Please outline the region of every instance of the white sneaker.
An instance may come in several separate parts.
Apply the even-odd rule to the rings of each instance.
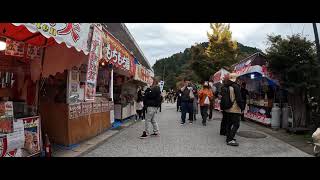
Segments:
[[[228,145],[233,146],[239,146],[239,144],[234,140],[230,141],[226,144]]]

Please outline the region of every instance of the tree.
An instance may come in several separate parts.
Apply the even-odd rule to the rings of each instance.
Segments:
[[[205,52],[206,49],[201,46],[202,45],[197,44],[191,48],[191,67],[192,69],[198,77],[199,81],[203,82],[201,81],[209,80],[210,76],[214,73],[214,65],[212,61],[211,62]]]
[[[316,60],[314,43],[310,41],[298,34],[296,34],[283,39],[280,35],[274,36],[268,35],[268,42],[270,43],[270,47],[266,51],[269,62],[269,66],[272,72],[279,77],[281,81],[281,85],[285,88],[289,90],[290,95],[288,100],[293,107],[295,119],[295,124],[299,125],[303,127],[308,125],[310,121],[308,114],[308,97],[313,96],[314,89],[319,87],[319,64]]]
[[[207,33],[209,44],[205,52],[208,57],[209,60],[213,62],[214,66],[214,72],[218,71],[221,68],[226,66],[230,66],[234,64],[238,61],[237,57],[238,53],[238,49],[237,42],[233,41],[232,38],[232,33],[230,30],[230,26],[229,24],[219,23],[210,23],[210,27],[212,31],[211,33]]]

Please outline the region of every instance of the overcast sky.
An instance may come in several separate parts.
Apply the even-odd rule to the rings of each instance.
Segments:
[[[152,66],[157,59],[168,57],[175,53],[182,52],[185,48],[189,48],[193,44],[207,41],[207,32],[210,30],[209,23],[126,23],[128,28]],[[263,50],[268,46],[266,42],[267,34],[272,34],[291,35],[294,33],[301,33],[309,39],[314,40],[313,28],[311,23],[231,23],[230,25],[233,36],[233,39],[245,45],[259,48]],[[319,23],[317,28],[320,28]]]

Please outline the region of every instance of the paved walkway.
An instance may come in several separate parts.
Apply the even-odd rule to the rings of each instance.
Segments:
[[[180,113],[176,112],[175,105],[173,104],[163,104],[163,108],[162,112],[157,114],[157,117],[160,129],[161,137],[152,137],[145,139],[138,139],[144,128],[144,122],[139,122],[131,126],[110,138],[104,143],[83,156],[92,157],[219,157],[223,156],[230,157],[269,157],[306,157],[310,155],[290,145],[271,136],[267,135],[267,137],[262,139],[254,139],[235,136],[240,145],[239,147],[234,147],[226,145],[224,136],[219,136],[219,130],[221,116],[219,112],[214,114],[214,120],[208,122],[206,127],[202,126],[199,113],[195,123],[191,125],[187,124],[183,126],[180,126]],[[262,133],[254,128],[242,123],[239,130],[248,130]]]

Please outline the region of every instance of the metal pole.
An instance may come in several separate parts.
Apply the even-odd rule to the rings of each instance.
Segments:
[[[165,70],[165,65],[164,63],[163,72],[163,80],[164,82]]]
[[[316,23],[311,23],[313,24],[313,28],[315,36],[315,41],[317,52],[318,61],[320,62],[320,50],[319,39],[317,27]]]

